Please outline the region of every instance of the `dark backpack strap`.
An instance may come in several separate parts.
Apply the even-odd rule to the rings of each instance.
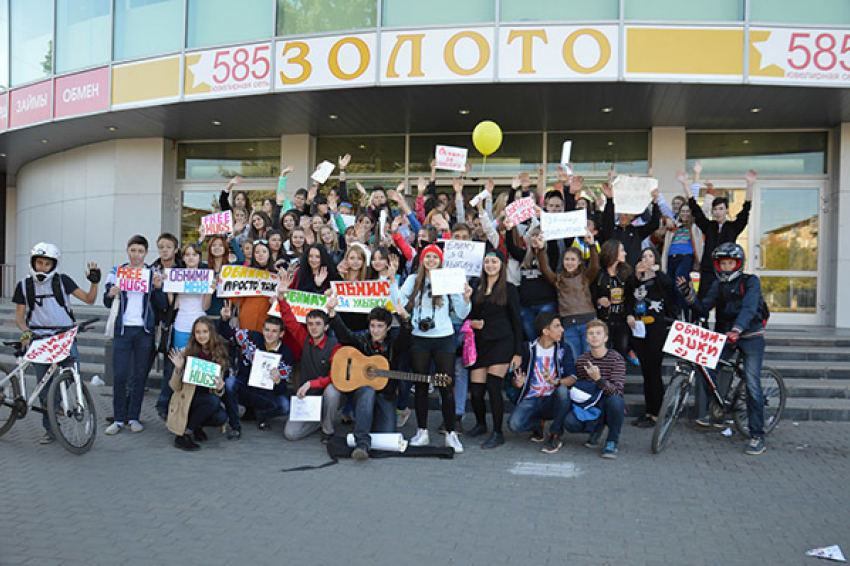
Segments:
[[[61,274],[57,273],[53,276],[52,289],[54,297],[57,302],[66,312],[73,322],[75,322],[75,318],[69,305],[66,303],[65,298],[64,286],[61,280]]]
[[[25,278],[24,284],[26,299],[28,307],[26,315],[26,322],[29,323],[31,316],[33,310],[35,306],[35,292],[34,281],[32,276]]]

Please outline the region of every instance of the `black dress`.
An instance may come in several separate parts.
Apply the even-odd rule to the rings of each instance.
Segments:
[[[475,342],[477,354],[476,363],[469,369],[477,369],[502,364],[509,364],[514,355],[522,355],[523,335],[518,291],[511,285],[507,285],[507,305],[497,305],[491,300],[491,296],[485,296],[484,301],[480,302],[473,301],[469,320],[484,320],[484,328],[475,331]]]

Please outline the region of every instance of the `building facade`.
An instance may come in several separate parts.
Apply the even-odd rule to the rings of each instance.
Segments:
[[[703,177],[729,197],[733,216],[745,199],[744,173],[751,168],[760,173],[749,224],[739,241],[748,250],[748,270],[760,275],[776,322],[850,327],[850,250],[850,169],[850,3],[845,0],[713,0],[465,0],[91,0],[0,0],[0,166],[4,172],[4,263],[20,277],[27,271],[29,247],[42,239],[59,244],[67,270],[80,278],[85,260],[110,266],[123,261],[125,241],[132,234],[178,233],[185,242],[195,237],[199,216],[211,212],[228,177],[240,175],[256,200],[273,193],[281,167],[295,166],[290,186],[305,186],[316,163],[352,153],[349,177],[366,185],[408,183],[426,175],[436,144],[470,147],[474,178],[492,177],[506,188],[515,172],[545,167],[551,184],[564,140],[572,141],[574,167],[592,184],[601,182],[609,170],[657,177],[668,199],[680,192],[674,172],[703,163]],[[471,130],[484,118],[497,122],[505,133],[502,147],[484,162],[471,145]],[[439,175],[439,185],[450,186],[450,174]]]

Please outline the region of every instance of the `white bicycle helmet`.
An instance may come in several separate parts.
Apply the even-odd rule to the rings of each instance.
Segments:
[[[36,280],[42,283],[52,277],[56,270],[61,253],[58,247],[53,244],[44,242],[40,242],[33,247],[30,254],[30,273]],[[46,273],[35,270],[35,262],[36,258],[45,258],[53,260],[53,267]]]

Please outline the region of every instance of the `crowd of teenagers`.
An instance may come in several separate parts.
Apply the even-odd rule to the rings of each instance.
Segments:
[[[562,448],[564,433],[586,433],[588,448],[602,447],[602,457],[615,459],[626,412],[624,389],[627,362],[641,366],[645,411],[630,424],[645,428],[654,427],[663,396],[662,348],[670,322],[677,317],[695,321],[716,308],[716,331],[727,333],[726,357],[738,346],[745,357],[749,422],[752,438],[745,452],[757,455],[765,450],[760,382],[765,316],[758,277],[744,274],[745,254],[734,242],[746,225],[756,173],[748,172],[746,201],[734,220],[727,217],[729,202],[699,182],[700,165],[694,165],[694,178],[678,173],[683,192],[668,204],[656,189],[644,215],[616,214],[611,174],[598,193],[558,166],[556,183],[548,187],[542,168],[535,183],[527,172],[515,176],[510,188],[497,196],[492,178],[473,188],[481,196],[467,201],[468,171],[452,179],[452,192],[438,192],[433,162],[430,181],[420,178],[409,203],[403,183],[394,189],[349,187],[345,177],[350,156],[339,158],[340,180],[334,187],[287,190],[288,167],[280,175],[277,197],[253,204],[235,177],[220,194],[220,209],[233,211],[234,231],[182,245],[173,234],[161,234],[155,242],[158,259],[148,266],[149,241],[139,234],[128,239],[126,267],[151,269],[147,292],[121,291],[116,283],[117,267],[111,268],[101,297],[113,327],[113,420],[104,433],[142,432],[141,411],[146,380],[157,356],[162,356],[164,380],[155,407],[181,450],[197,450],[206,438],[204,427],[227,429],[227,439],[240,439],[243,421],[255,421],[262,431],[289,413],[291,397],[322,396],[320,422],[285,421],[283,436],[293,442],[319,431],[324,443],[336,434],[341,423],[353,426],[355,459],[369,458],[371,432],[396,432],[416,413],[411,446],[429,446],[429,393],[438,392],[445,446],[462,453],[461,434],[489,450],[504,444],[505,398],[514,405],[506,424],[513,433],[526,433],[550,455]],[[58,271],[59,249],[40,243],[32,250],[31,273],[16,289],[17,321],[26,341],[73,323],[69,295],[93,305],[99,293],[100,268],[88,264],[89,292]],[[164,268],[205,268],[220,273],[226,264],[248,266],[278,275],[277,297],[256,296],[225,299],[212,294],[164,293]],[[330,373],[333,358],[341,346],[352,346],[367,356],[384,356],[392,369],[423,375],[443,374],[453,378],[448,386],[390,380],[384,388],[362,387],[346,394],[335,388]],[[486,242],[481,275],[469,278],[461,293],[433,295],[430,273],[443,266],[446,239]],[[513,226],[505,211],[510,203],[525,196],[535,199],[537,215],[587,209],[587,231],[583,237],[547,240],[537,216]],[[366,313],[338,312],[332,281],[390,281],[392,308],[377,307]],[[225,369],[213,388],[190,385],[182,379],[189,357],[212,361]],[[248,385],[254,355],[262,351],[281,355],[270,390]],[[290,289],[328,295],[326,307],[307,312],[305,324],[298,321],[285,297]],[[475,424],[463,430],[468,396]],[[700,273],[698,294],[690,281],[692,270]],[[708,415],[706,395],[701,395],[699,414]],[[696,424],[706,427],[719,425],[700,415]],[[277,298],[281,316],[267,314]],[[44,444],[54,438],[45,419]],[[696,199],[705,187],[702,206]]]

